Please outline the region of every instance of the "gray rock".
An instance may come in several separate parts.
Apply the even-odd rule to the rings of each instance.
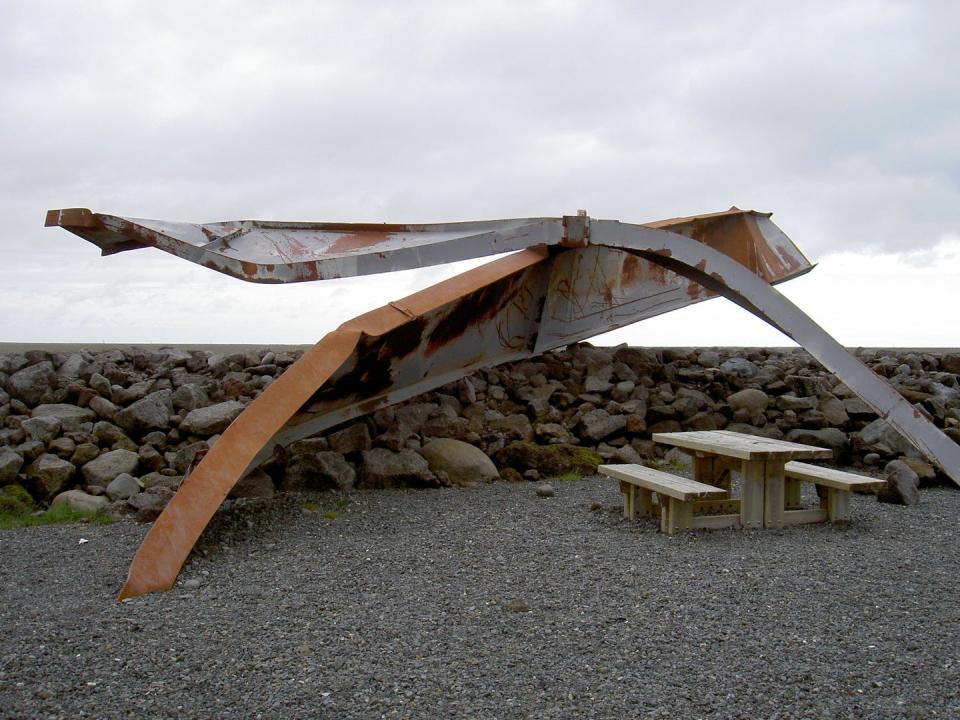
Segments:
[[[275,490],[272,478],[264,471],[258,468],[242,478],[236,484],[231,490],[229,496],[231,498],[268,498],[273,497]]]
[[[466,486],[479,482],[488,482],[499,478],[499,472],[490,458],[480,449],[465,442],[449,438],[437,438],[424,445],[421,452],[433,473],[446,472],[451,485]]]
[[[12,397],[17,398],[31,407],[37,405],[46,392],[53,386],[55,375],[52,363],[48,361],[44,361],[19,370],[11,375],[8,380],[7,389]]]
[[[194,462],[197,453],[205,452],[210,449],[210,444],[206,441],[198,441],[186,445],[178,449],[168,461],[170,465],[178,474],[183,475],[190,467]]]
[[[844,427],[849,421],[849,417],[846,411],[844,402],[830,393],[821,393],[819,400],[819,409],[828,425],[836,427]]]
[[[157,484],[142,492],[130,497],[127,501],[128,506],[137,511],[137,519],[143,522],[151,522],[156,519],[176,493],[164,485]]]
[[[136,478],[127,473],[121,473],[114,478],[105,488],[106,495],[112,500],[126,499],[140,492],[144,487],[142,483]]]
[[[78,379],[83,376],[85,368],[87,364],[83,357],[80,353],[73,353],[64,360],[57,369],[57,376],[71,380]]]
[[[395,452],[382,448],[375,448],[362,454],[360,474],[360,486],[367,488],[380,488],[402,486],[437,486],[438,482],[425,458],[413,450],[405,449]]]
[[[742,379],[748,379],[756,377],[760,371],[759,367],[754,363],[744,358],[731,358],[721,363],[720,368],[727,374],[734,375]]]
[[[39,499],[45,500],[62,491],[70,482],[74,476],[76,468],[73,464],[52,454],[43,453],[26,468],[26,474],[33,495]]]
[[[40,405],[34,408],[31,414],[34,418],[44,417],[59,419],[63,433],[79,431],[82,425],[96,420],[96,415],[93,410],[69,404],[58,403]]]
[[[703,408],[712,408],[713,402],[709,396],[702,392],[693,388],[683,387],[679,387],[670,406],[672,410],[682,418],[690,418]]]
[[[99,394],[98,395],[109,400],[112,396],[112,386],[109,380],[101,374],[94,372],[91,376],[88,382],[89,387]]]
[[[47,444],[56,437],[60,431],[61,427],[60,420],[54,417],[35,417],[21,421],[21,427],[26,434],[27,439],[37,441]]]
[[[195,384],[183,384],[174,391],[171,398],[174,409],[181,410],[191,411],[209,404],[209,398],[203,388]]]
[[[776,408],[784,412],[790,410],[798,413],[810,410],[815,410],[818,406],[818,399],[814,397],[798,397],[794,395],[787,394],[778,397],[776,400]]]
[[[919,478],[916,472],[908,465],[900,460],[894,460],[887,464],[884,470],[887,484],[877,492],[877,500],[884,503],[907,505],[918,504],[920,500],[919,489]]]
[[[73,453],[70,458],[71,462],[78,467],[84,465],[99,456],[99,448],[96,444],[89,442],[85,442],[77,445]]]
[[[492,419],[487,423],[490,430],[501,435],[505,442],[516,440],[531,441],[534,437],[534,433],[532,425],[526,415],[515,413],[505,417]]]
[[[720,358],[719,353],[713,350],[704,350],[699,353],[698,357],[698,361],[700,365],[706,368],[715,368],[719,366],[720,362]]]
[[[547,483],[542,483],[536,486],[535,492],[538,497],[545,498],[553,497],[555,494],[555,489],[551,484]]]
[[[356,483],[356,471],[346,460],[343,455],[337,452],[323,450],[313,453],[306,453],[293,456],[285,465],[281,488],[285,490],[319,490],[336,489],[350,491]]]
[[[108,499],[104,496],[95,496],[78,489],[73,489],[60,493],[54,497],[51,503],[51,507],[56,507],[62,505],[66,505],[76,512],[100,512],[104,510],[108,504]]]
[[[0,486],[13,482],[24,463],[23,457],[19,454],[9,449],[0,447]]]
[[[613,384],[607,379],[593,375],[589,375],[584,382],[584,392],[589,393],[595,393],[602,394],[608,392],[613,388]]]
[[[116,414],[113,422],[129,434],[140,435],[153,430],[162,430],[167,428],[172,411],[171,390],[160,390],[134,402],[121,410]]]
[[[834,453],[834,461],[844,464],[848,461],[850,444],[846,433],[836,428],[827,428],[815,430],[811,429],[798,428],[790,431],[786,434],[786,441],[819,447],[830,448]]]
[[[81,469],[87,484],[106,486],[121,473],[134,474],[139,462],[138,453],[123,449],[118,449],[107,452],[88,462]]]
[[[88,403],[89,408],[95,412],[97,416],[109,422],[113,422],[120,408],[111,401],[99,396],[94,396]]]
[[[894,454],[915,456],[917,452],[909,441],[881,418],[878,418],[853,436],[854,446],[869,451],[875,451],[884,454],[881,450],[885,448],[888,455],[891,450]]]
[[[596,442],[608,437],[624,429],[627,421],[623,415],[610,415],[605,409],[594,409],[583,414],[578,424],[578,433],[580,437]]]
[[[180,431],[202,436],[207,436],[223,432],[230,424],[244,409],[244,405],[236,401],[228,401],[214,405],[195,409],[189,412],[180,424]]]
[[[770,398],[766,393],[761,390],[753,388],[748,388],[732,394],[727,398],[727,402],[734,411],[742,409],[747,411],[748,415],[752,418],[758,413],[765,411],[769,403]]]
[[[328,440],[330,449],[338,453],[345,455],[372,449],[372,440],[367,425],[363,422],[357,422],[344,429],[329,435]]]

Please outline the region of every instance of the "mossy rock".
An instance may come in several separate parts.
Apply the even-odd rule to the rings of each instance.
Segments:
[[[30,512],[34,509],[34,502],[32,497],[26,489],[18,484],[12,484],[4,487],[0,493],[0,513],[23,514]]]
[[[556,477],[574,474],[580,477],[596,473],[597,466],[603,462],[601,457],[594,451],[590,449],[567,444],[540,445],[530,442],[514,441],[495,453],[493,458],[501,472],[509,467],[521,473],[531,469],[537,470],[541,477]]]

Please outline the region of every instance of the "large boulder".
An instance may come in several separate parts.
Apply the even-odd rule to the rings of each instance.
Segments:
[[[920,499],[918,487],[919,483],[919,478],[916,472],[907,464],[900,460],[894,460],[887,464],[884,470],[884,474],[886,478],[886,485],[878,491],[877,496],[878,501],[891,504],[912,505],[919,503]]]
[[[41,500],[47,500],[66,488],[74,476],[76,469],[72,463],[49,453],[42,454],[27,467],[26,474],[33,495]]]
[[[66,505],[76,512],[88,512],[92,513],[99,512],[105,509],[109,502],[105,496],[95,496],[78,489],[72,489],[58,494],[51,502],[51,507],[56,507],[62,505]]]
[[[54,417],[34,417],[21,421],[21,427],[25,433],[28,440],[38,441],[47,444],[56,437],[60,431],[61,427],[60,421]]]
[[[785,439],[790,442],[831,449],[834,453],[833,460],[840,464],[846,464],[850,458],[850,445],[847,435],[842,431],[836,428],[826,428],[818,430],[799,428],[787,432]]]
[[[853,436],[854,446],[864,452],[877,452],[883,455],[898,454],[916,456],[917,452],[910,442],[894,428],[881,418],[879,418],[869,424]]]
[[[343,455],[360,452],[371,449],[372,441],[367,425],[363,422],[357,422],[344,429],[330,434],[328,438],[329,445],[332,450]]]
[[[107,452],[88,462],[81,469],[87,483],[93,485],[106,486],[119,475],[123,473],[133,475],[139,463],[139,457],[137,453],[126,449],[118,449]]]
[[[127,499],[140,492],[144,487],[140,480],[127,473],[121,473],[108,483],[105,489],[106,495],[112,500]]]
[[[322,450],[315,452],[294,455],[288,459],[284,467],[284,474],[280,485],[283,490],[319,490],[336,489],[348,491],[354,487],[356,480],[356,472],[340,452]]]
[[[229,498],[268,498],[273,497],[275,490],[272,478],[263,470],[258,468],[239,480],[230,491]]]
[[[127,501],[127,505],[137,511],[137,519],[143,522],[151,522],[155,520],[175,494],[174,490],[161,484],[157,484],[142,492],[132,496]]]
[[[430,469],[429,465],[424,457],[412,450],[406,449],[394,452],[385,448],[376,448],[363,452],[360,471],[360,486],[367,488],[380,488],[401,486],[424,487],[434,487],[439,485],[438,479]]]
[[[129,434],[138,436],[153,430],[163,430],[167,428],[172,410],[171,390],[160,390],[134,402],[116,413],[113,422]]]
[[[180,424],[180,431],[201,436],[208,436],[223,432],[238,415],[243,411],[244,407],[242,403],[231,400],[206,407],[198,408],[190,411]]]
[[[5,485],[14,481],[18,474],[24,463],[24,459],[20,454],[6,448],[0,447],[0,485]]]
[[[9,378],[7,388],[11,396],[20,400],[30,407],[37,405],[56,380],[52,363],[48,361],[43,361],[14,372]]]
[[[55,418],[60,421],[62,432],[78,432],[85,422],[92,422],[96,420],[96,413],[91,409],[63,403],[55,404],[43,404],[34,408],[31,414],[33,418]]]
[[[437,438],[424,445],[421,452],[434,473],[441,471],[446,473],[451,484],[465,486],[478,482],[486,482],[498,479],[499,475],[496,467],[490,458],[478,448],[465,442],[449,438]]]
[[[587,412],[582,415],[577,426],[577,433],[580,437],[596,442],[601,440],[621,431],[625,428],[627,421],[623,415],[612,415],[605,410],[598,408]]]
[[[747,388],[734,393],[727,398],[727,402],[733,411],[742,410],[746,411],[748,417],[752,418],[766,410],[770,400],[769,396],[761,390],[754,388]]]

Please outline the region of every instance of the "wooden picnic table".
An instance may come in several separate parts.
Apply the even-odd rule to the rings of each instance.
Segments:
[[[793,480],[785,480],[785,464],[792,460],[832,458],[833,452],[827,449],[763,437],[722,430],[685,432],[655,433],[651,436],[654,442],[672,445],[692,455],[694,460],[693,473],[694,480],[709,485],[722,486],[729,491],[729,481],[723,482],[725,471],[738,461],[743,484],[739,500],[739,524],[745,528],[777,528],[785,525],[823,520],[823,511],[800,509],[800,482]]]

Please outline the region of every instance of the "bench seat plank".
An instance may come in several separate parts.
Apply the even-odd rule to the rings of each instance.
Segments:
[[[790,460],[785,467],[785,473],[786,477],[810,482],[827,487],[847,491],[857,490],[864,491],[877,491],[885,485],[885,481],[880,479],[825,467]]]
[[[627,483],[638,485],[652,491],[686,502],[700,499],[721,498],[726,497],[726,491],[721,488],[674,475],[639,464],[619,464],[617,465],[602,465],[597,468],[600,473]]]

